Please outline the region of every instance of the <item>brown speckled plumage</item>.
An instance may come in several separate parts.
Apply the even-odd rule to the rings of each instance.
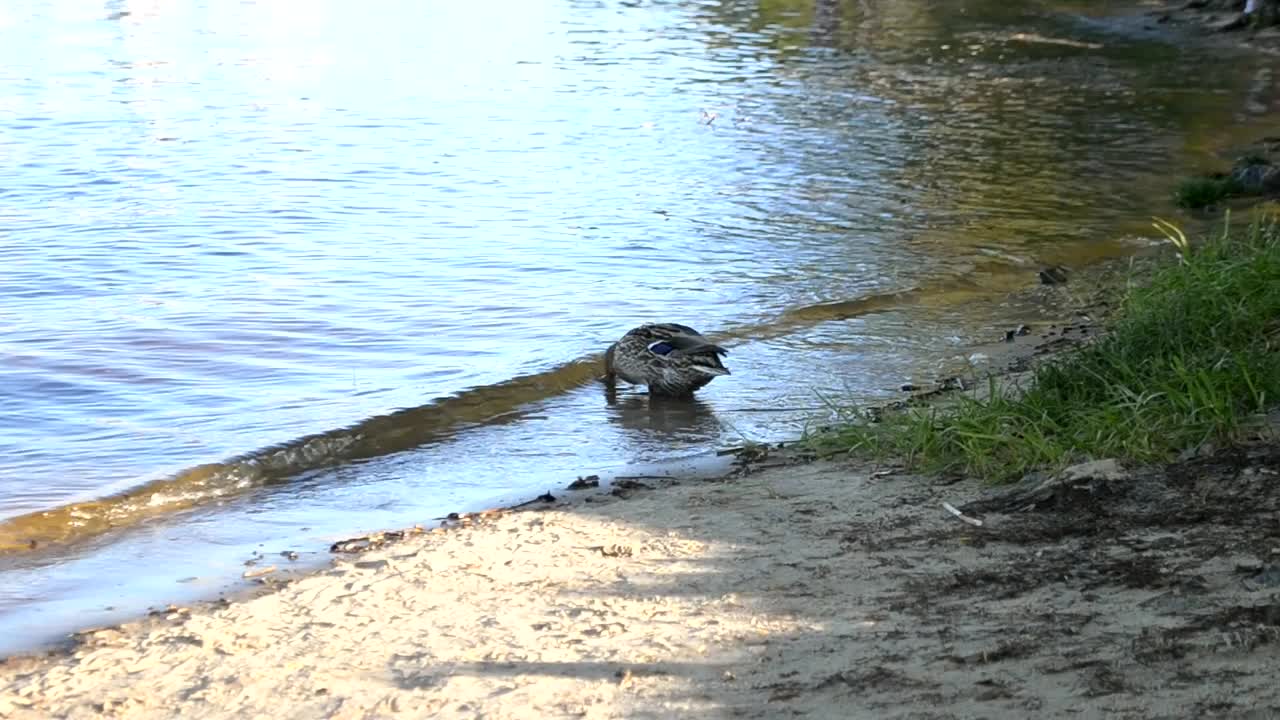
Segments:
[[[718,376],[731,374],[722,363],[719,356],[727,354],[727,350],[710,342],[697,331],[687,326],[673,323],[645,324],[631,330],[607,350],[605,356],[605,379],[610,383],[617,377],[629,383],[647,386],[651,395],[674,396],[688,396]]]

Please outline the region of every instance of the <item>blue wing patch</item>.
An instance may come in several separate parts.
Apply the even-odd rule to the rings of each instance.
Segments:
[[[675,348],[671,345],[663,341],[657,341],[649,345],[648,349],[655,354],[664,356],[672,352]]]

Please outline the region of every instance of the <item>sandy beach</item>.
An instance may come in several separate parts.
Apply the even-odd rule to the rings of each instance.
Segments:
[[[0,719],[334,718],[341,720],[392,718],[1280,718],[1280,417],[1252,438],[1237,448],[1203,447],[1166,466],[1125,466],[1105,458],[995,489],[969,478],[919,475],[902,467],[840,457],[816,460],[790,448],[752,449],[733,470],[712,478],[643,478],[592,488],[553,491],[546,501],[463,517],[447,528],[407,531],[384,543],[340,543],[328,568],[279,583],[262,568],[263,591],[240,599],[179,607],[125,624],[81,632],[68,647],[0,659]],[[991,348],[978,348],[996,367],[1026,367],[1034,353],[1070,347],[1096,330],[1091,318],[1033,339],[995,329]],[[1165,10],[1173,22],[1192,22],[1189,10]]]
[[[76,649],[7,660],[0,668],[0,715],[10,718],[313,718],[1032,717],[1269,717],[1280,710],[1280,543],[1277,496],[1259,491],[1275,482],[1279,451],[1262,445],[1155,469],[1087,468],[1031,508],[991,513],[968,503],[991,492],[967,481],[949,483],[846,462],[823,461],[739,472],[720,481],[659,482],[571,493],[554,503],[479,519],[467,527],[420,535],[368,552],[338,557],[333,568],[248,601],[201,607],[84,635]],[[954,505],[980,527],[951,514],[942,503]]]

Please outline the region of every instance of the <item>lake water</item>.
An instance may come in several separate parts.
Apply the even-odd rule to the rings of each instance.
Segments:
[[[0,7],[0,591],[0,652],[225,586],[251,552],[322,551],[332,539],[559,488],[578,475],[702,455],[729,443],[794,436],[832,400],[869,403],[957,370],[975,347],[1000,336],[1007,324],[1053,317],[1053,302],[1012,302],[1006,293],[1034,286],[1040,264],[1079,266],[1131,252],[1178,176],[1211,163],[1209,152],[1277,107],[1269,60],[1196,48],[1139,15],[1116,23],[1090,18],[1095,4],[907,1],[826,2],[501,0],[480,5],[412,0],[27,0]],[[636,391],[609,400],[595,381],[601,350],[630,327],[649,320],[686,322],[725,342],[733,376],[716,380],[692,403],[653,403]]]

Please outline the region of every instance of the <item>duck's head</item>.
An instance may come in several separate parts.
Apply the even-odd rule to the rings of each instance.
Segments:
[[[614,354],[618,343],[614,343],[609,346],[604,355],[604,361],[605,375],[608,379],[615,375],[614,364]]]

